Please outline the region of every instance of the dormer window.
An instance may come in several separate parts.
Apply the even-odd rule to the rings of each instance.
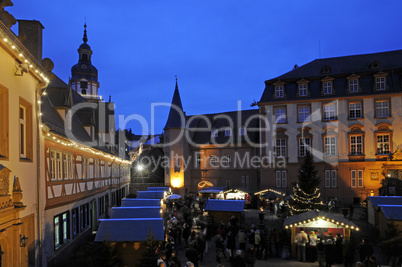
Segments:
[[[87,91],[88,86],[88,82],[86,81],[82,81],[80,82],[81,94],[85,95]]]
[[[376,90],[385,90],[386,88],[386,84],[385,77],[376,77]]]
[[[330,94],[332,94],[332,81],[325,81],[327,82],[323,82],[323,92],[325,95]]]
[[[284,86],[282,85],[278,85],[276,86],[275,87],[275,98],[283,98],[284,96]]]
[[[349,93],[357,93],[358,91],[358,79],[350,79],[348,83],[349,83]]]
[[[307,84],[300,84],[298,85],[299,89],[298,87],[299,91],[299,96],[307,96]]]
[[[331,72],[331,68],[328,66],[324,66],[323,68],[322,66],[321,73],[323,74],[327,74]]]

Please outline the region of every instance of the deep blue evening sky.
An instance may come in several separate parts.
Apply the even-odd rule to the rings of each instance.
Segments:
[[[99,72],[100,93],[106,100],[110,94],[117,107],[117,113],[125,115],[138,114],[149,120],[151,103],[171,101],[175,83],[174,75],[178,75],[179,88],[185,112],[189,115],[211,113],[236,110],[238,100],[242,100],[242,109],[248,109],[253,100],[260,100],[264,87],[264,81],[291,70],[295,64],[302,65],[321,56],[321,58],[402,49],[402,1],[344,0],[295,0],[291,1],[281,0],[125,0],[118,1],[92,0],[70,0],[66,1],[50,0],[13,0],[14,6],[5,9],[17,19],[37,19],[45,26],[43,56],[51,58],[55,64],[54,73],[67,82],[73,65],[78,61],[78,48],[82,41],[84,19],[86,16],[89,44],[93,51],[92,62]],[[166,122],[168,111],[166,107],[157,110],[156,133],[160,133]],[[142,133],[138,123],[131,123],[135,133]]]

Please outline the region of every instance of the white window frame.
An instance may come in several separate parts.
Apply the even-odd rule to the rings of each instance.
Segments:
[[[94,159],[94,178],[98,178],[100,177],[99,172],[99,159]]]
[[[286,170],[282,170],[282,188],[287,187],[287,172]]]
[[[376,77],[376,90],[378,91],[382,91],[386,89],[386,77]]]
[[[201,155],[200,154],[196,154],[196,159],[195,163],[196,167],[200,167],[201,165]]]
[[[299,84],[298,86],[299,96],[307,96],[308,92],[308,85],[306,84]]]
[[[384,117],[389,117],[390,115],[390,101],[388,100],[376,100],[375,103],[375,114],[377,118]]]
[[[286,157],[287,155],[287,138],[276,138],[275,141],[275,156],[278,157]]]
[[[351,187],[354,188],[358,187],[360,188],[364,186],[363,183],[363,170],[351,170]]]
[[[360,102],[352,102],[354,103],[349,103],[349,119],[356,119],[363,118],[363,114],[362,103]],[[360,113],[360,116],[358,116],[358,113]],[[352,114],[353,112],[353,116],[351,116]]]
[[[336,142],[336,136],[325,136],[324,139],[324,155],[327,156],[336,156],[337,154],[336,147],[337,149]]]
[[[19,127],[20,135],[20,141],[19,139],[20,145],[20,157],[22,158],[26,158],[27,152],[27,124],[26,117],[27,113],[26,111],[26,107],[22,105],[20,105],[19,108],[19,119],[20,129]],[[22,115],[21,113],[22,111]]]
[[[331,94],[333,93],[332,86],[333,88],[333,84],[332,81],[327,81],[323,82],[323,93],[326,95]]]
[[[306,122],[311,120],[310,115],[311,117],[311,107],[309,106],[299,106],[298,109],[298,122]]]
[[[248,175],[246,176],[242,176],[242,186],[244,190],[244,191],[249,192],[250,180],[249,182],[249,177]]]
[[[377,134],[376,137],[376,154],[381,155],[386,155],[390,154],[390,150],[391,138],[390,134]],[[382,150],[381,154],[380,151],[380,150]],[[389,148],[386,148],[387,147]]]
[[[300,138],[299,139],[299,149],[298,151],[299,157],[303,157],[306,156],[308,150],[309,152],[311,145],[311,138],[309,137],[302,137]],[[305,141],[309,140],[308,141],[308,142]]]
[[[275,88],[275,98],[284,98],[284,85],[276,85]]]
[[[275,123],[286,123],[287,120],[286,115],[286,107],[275,107],[274,109]]]
[[[323,120],[335,120],[336,118],[336,107],[334,103],[330,103],[332,104],[324,104],[323,107]]]
[[[352,135],[349,137],[350,147],[350,154],[353,155],[363,155],[364,153],[364,149],[363,145],[364,145],[363,135]]]
[[[62,153],[59,151],[55,151],[56,153],[56,176],[58,180],[62,180],[63,178],[63,170]]]
[[[223,157],[222,158],[222,166],[229,167],[231,164],[231,155],[228,154]]]
[[[216,155],[210,155],[210,166],[213,167],[217,167],[218,163],[217,165],[217,159]]]
[[[358,79],[350,79],[348,83],[349,85],[349,92],[352,93],[357,93],[358,91],[359,82]]]
[[[331,170],[331,187],[333,188],[337,188],[337,170]]]
[[[56,151],[52,150],[50,150],[49,161],[49,170],[50,180],[53,181],[57,179],[56,174]]]
[[[232,130],[230,129],[225,129],[225,136],[231,136],[232,134]]]
[[[282,188],[287,187],[287,171],[285,170],[276,170],[275,174],[276,180],[276,187],[278,188]]]
[[[324,184],[325,188],[330,188],[331,186],[331,170],[325,170],[325,180]]]

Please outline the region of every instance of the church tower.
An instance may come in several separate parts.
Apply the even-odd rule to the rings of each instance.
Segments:
[[[167,122],[164,129],[165,156],[170,159],[170,165],[165,170],[165,184],[169,184],[175,189],[175,193],[184,194],[189,184],[185,176],[184,164],[185,157],[187,156],[185,142],[186,144],[185,136],[186,138],[185,131],[186,118],[184,113],[176,78],[176,84],[172,101]]]
[[[86,27],[88,26],[85,23],[84,27],[84,31],[83,42],[80,46],[78,50],[79,55],[79,59],[78,63],[73,66],[71,70],[72,77],[70,82],[72,89],[77,91],[79,93],[85,98],[90,101],[96,101],[94,102],[102,101],[102,97],[98,93],[99,84],[98,79],[98,70],[92,65],[91,60],[92,53],[91,47],[87,44],[88,40]]]

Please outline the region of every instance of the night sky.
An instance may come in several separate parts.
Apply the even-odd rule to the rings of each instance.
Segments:
[[[115,1],[95,0],[70,0],[66,1],[50,0],[13,0],[14,6],[5,9],[17,19],[39,20],[44,25],[43,56],[51,58],[55,64],[53,72],[66,82],[71,75],[71,67],[78,62],[78,48],[82,41],[85,17],[88,28],[88,43],[93,50],[92,63],[99,70],[100,93],[106,101],[111,94],[116,106],[116,113],[126,116],[137,114],[145,118],[150,124],[151,103],[171,103],[177,74],[184,111],[187,115],[213,113],[236,110],[239,100],[243,109],[248,109],[254,100],[259,101],[264,89],[264,81],[291,70],[296,63],[300,66],[317,58],[322,58],[402,49],[402,0],[383,1],[363,0],[295,0],[291,1],[277,0],[128,0]],[[168,107],[156,109],[155,132],[161,133],[168,117]],[[132,122],[126,127],[131,127],[135,133],[147,132],[151,129],[141,130],[139,123]]]

